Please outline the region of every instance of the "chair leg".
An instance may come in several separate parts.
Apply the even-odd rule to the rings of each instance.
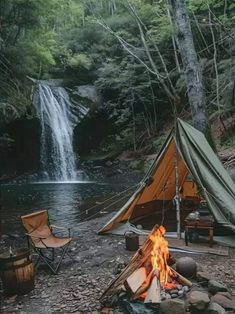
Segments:
[[[66,253],[69,253],[67,252],[70,244],[69,242],[64,248],[61,256],[55,269],[56,273],[57,273],[61,263]]]
[[[70,258],[72,258],[73,259],[68,252],[68,247],[69,249],[70,242],[65,246],[64,247],[61,256],[59,259],[58,263],[53,268],[52,262],[54,261],[55,257],[55,250],[56,249],[52,248],[52,257],[44,255],[44,254],[41,249],[37,249],[36,247],[33,247],[34,251],[39,255],[35,264],[35,268],[36,270],[39,265],[40,260],[44,262],[49,268],[52,272],[53,274],[57,274],[58,271],[61,263],[66,253]]]
[[[52,261],[56,260],[55,259],[55,250],[56,249],[52,248]]]

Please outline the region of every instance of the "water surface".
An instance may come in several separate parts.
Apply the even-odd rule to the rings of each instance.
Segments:
[[[102,209],[102,201],[110,197],[121,190],[121,186],[117,184],[110,185],[110,184],[87,182],[76,182],[62,183],[56,182],[43,183],[26,184],[7,184],[1,185],[1,195],[2,201],[1,216],[3,233],[11,233],[15,230],[21,229],[20,216],[30,213],[37,210],[48,209],[51,223],[55,223],[61,225],[75,227],[80,222],[93,216],[98,210]],[[98,204],[101,204],[99,206],[93,207]]]

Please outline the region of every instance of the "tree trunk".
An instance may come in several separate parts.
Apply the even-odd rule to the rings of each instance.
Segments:
[[[186,82],[187,90],[188,97],[192,113],[193,121],[195,127],[204,133],[207,133],[208,129],[206,110],[206,104],[203,86],[201,68],[197,58],[197,56],[193,40],[192,32],[186,4],[186,0],[169,0],[172,8],[172,20],[174,24],[176,33],[176,39],[177,43],[183,63]]]

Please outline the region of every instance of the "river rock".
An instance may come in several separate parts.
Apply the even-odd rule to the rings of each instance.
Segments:
[[[232,300],[232,297],[230,293],[228,292],[219,292],[216,294],[221,295],[222,295],[231,300]]]
[[[214,295],[211,299],[211,301],[212,301],[218,304],[224,308],[224,309],[228,309],[235,310],[235,302],[232,301],[226,297],[220,294],[218,294]]]
[[[206,311],[206,314],[224,314],[225,312],[224,308],[218,304],[214,302],[211,302],[209,305],[209,306]]]
[[[216,294],[218,292],[224,292],[228,291],[227,287],[220,283],[215,280],[209,280],[208,284],[208,288],[209,292],[213,293],[211,294]]]
[[[189,302],[192,309],[198,310],[202,310],[206,309],[207,306],[210,302],[210,300],[207,294],[203,292],[199,291],[194,291],[190,293],[189,298]]]
[[[167,314],[171,313],[178,314],[186,314],[185,306],[184,301],[177,299],[168,299],[170,300],[166,300],[162,302],[161,302],[160,306],[160,310],[162,314]]]
[[[196,275],[197,281],[200,282],[201,285],[207,285],[210,279],[211,281],[212,277],[208,274],[204,272],[200,271],[198,271]]]

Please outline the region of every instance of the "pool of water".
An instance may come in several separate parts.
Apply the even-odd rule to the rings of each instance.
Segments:
[[[106,199],[119,192],[124,188],[117,184],[110,185],[110,184],[90,182],[72,182],[68,183],[62,182],[61,183],[55,182],[43,183],[26,184],[7,184],[1,185],[1,201],[2,205],[1,210],[2,233],[14,233],[15,230],[21,229],[20,215],[28,214],[36,210],[48,209],[51,223],[73,227],[77,225],[77,223],[89,218],[102,208],[102,202]],[[87,211],[90,207],[91,209]]]

